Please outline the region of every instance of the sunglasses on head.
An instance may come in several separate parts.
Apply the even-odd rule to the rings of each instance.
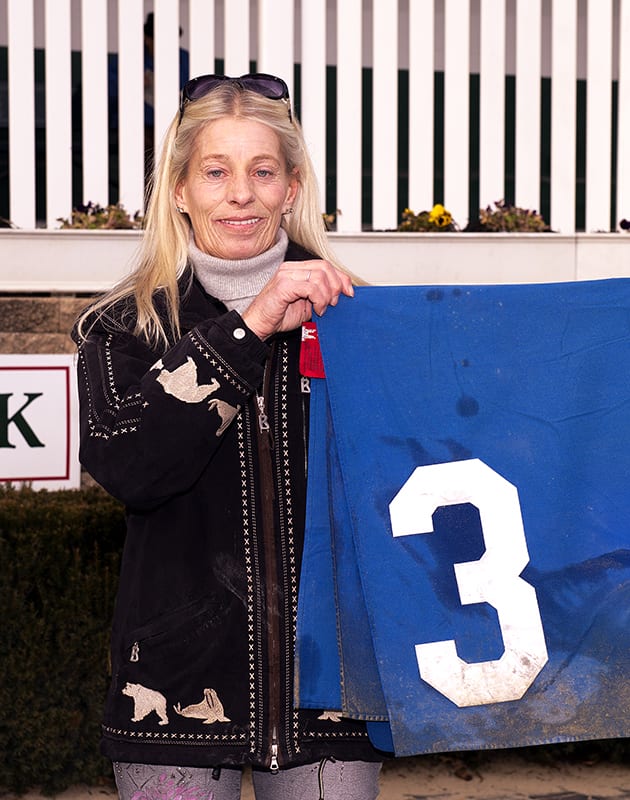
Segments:
[[[281,100],[286,103],[290,121],[292,121],[289,93],[286,83],[281,79],[273,75],[261,73],[256,73],[233,77],[212,74],[199,76],[188,81],[182,90],[180,105],[180,124],[186,105],[205,96],[219,86],[225,83],[235,83],[243,89],[254,92],[268,99]]]

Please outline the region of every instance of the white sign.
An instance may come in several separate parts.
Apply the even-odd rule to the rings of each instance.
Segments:
[[[78,459],[78,399],[76,389],[75,355],[0,355],[0,481],[18,484],[28,483],[35,489],[67,489],[80,487],[80,467]]]

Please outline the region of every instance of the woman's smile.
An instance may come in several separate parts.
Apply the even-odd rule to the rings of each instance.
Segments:
[[[229,226],[234,226],[243,228],[252,226],[256,224],[261,221],[261,217],[251,217],[253,218],[240,219],[242,218],[227,219],[223,219],[219,220],[220,223],[225,224]]]

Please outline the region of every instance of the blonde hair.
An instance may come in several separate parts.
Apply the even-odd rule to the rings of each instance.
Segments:
[[[283,216],[282,225],[291,239],[318,257],[325,259],[347,272],[337,260],[329,246],[320,208],[318,185],[299,122],[290,120],[286,103],[242,89],[237,83],[225,82],[203,97],[188,103],[181,118],[179,111],[169,126],[163,142],[160,158],[154,173],[153,184],[145,218],[144,233],[132,272],[97,301],[80,318],[77,325],[79,336],[84,339],[90,326],[97,318],[118,327],[123,321],[112,318],[112,306],[126,309],[135,316],[134,334],[143,338],[152,345],[167,345],[180,335],[179,316],[180,295],[178,283],[187,266],[190,225],[187,215],[178,213],[175,201],[175,190],[187,176],[187,170],[200,132],[210,123],[222,117],[229,116],[252,119],[268,126],[277,134],[288,172],[295,172],[299,187],[293,206],[293,213]],[[162,293],[166,315],[166,326],[155,304],[157,291]]]

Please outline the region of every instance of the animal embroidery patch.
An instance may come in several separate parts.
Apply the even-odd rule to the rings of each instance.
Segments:
[[[327,720],[338,724],[341,720],[341,712],[335,711],[326,710],[320,715],[318,717],[319,720]]]
[[[194,360],[188,355],[186,363],[172,371],[167,370],[160,358],[151,368],[161,370],[156,381],[163,387],[165,392],[186,403],[199,403],[205,400],[222,386],[214,377],[209,384],[198,384],[197,366]],[[217,410],[221,423],[216,433],[217,437],[221,435],[240,410],[240,406],[235,407],[225,401],[218,398],[211,398],[208,402],[208,411]]]
[[[170,724],[167,714],[167,701],[164,695],[157,691],[135,683],[127,682],[121,693],[130,697],[134,700],[134,713],[131,719],[132,722],[139,722],[154,711],[158,716],[160,725]],[[202,701],[196,704],[192,704],[182,708],[180,703],[173,707],[177,714],[184,717],[202,720],[204,724],[211,724],[217,722],[230,722],[229,718],[225,716],[224,708],[215,690],[207,688],[204,692],[204,697]]]
[[[224,715],[224,709],[214,689],[204,689],[204,699],[199,703],[190,705],[182,708],[179,702],[173,709],[181,716],[203,720],[203,724],[211,724],[215,722],[228,722],[231,720]]]
[[[186,362],[172,371],[167,370],[160,359],[151,369],[160,369],[160,373],[157,377],[157,381],[161,384],[165,392],[184,402],[191,403],[197,403],[203,401],[220,387],[220,383],[213,378],[209,384],[198,385],[197,374],[197,366],[194,360],[188,355]]]
[[[140,722],[149,714],[155,711],[159,718],[159,725],[165,725],[169,723],[167,712],[167,705],[166,698],[159,692],[135,683],[126,683],[125,687],[122,689],[122,693],[127,696],[132,697],[134,702],[134,712],[131,722]]]
[[[215,398],[211,398],[208,403],[208,410],[216,410],[221,420],[221,424],[216,433],[217,436],[220,436],[228,426],[232,420],[240,410],[240,406],[235,407],[222,400]]]

